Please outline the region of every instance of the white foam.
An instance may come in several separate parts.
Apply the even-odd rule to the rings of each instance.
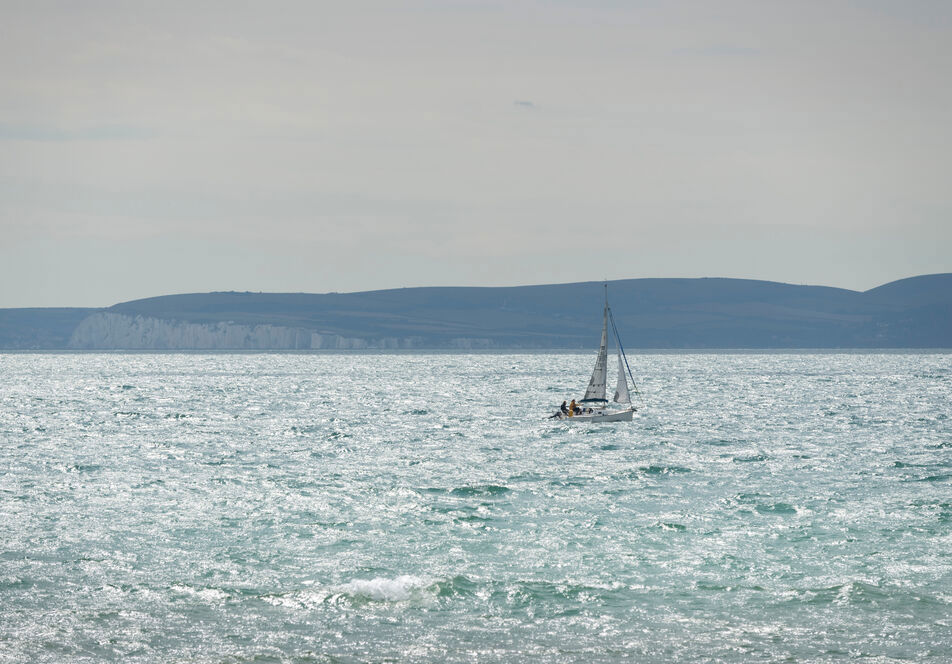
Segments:
[[[172,589],[177,592],[195,597],[208,603],[217,604],[225,602],[229,597],[228,593],[216,588],[195,588],[181,584],[173,584]]]
[[[402,575],[392,579],[380,577],[367,580],[358,579],[339,586],[339,591],[352,596],[365,597],[375,601],[384,601],[397,602],[409,600],[415,591],[421,590],[432,584],[430,580],[410,575]]]

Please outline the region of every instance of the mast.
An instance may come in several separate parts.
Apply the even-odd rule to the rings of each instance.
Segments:
[[[584,396],[581,401],[583,403],[600,402],[602,403],[607,402],[606,395],[607,361],[607,328],[609,311],[607,297],[607,283],[605,286],[605,302],[603,312],[603,325],[599,350],[594,369],[591,378]]]

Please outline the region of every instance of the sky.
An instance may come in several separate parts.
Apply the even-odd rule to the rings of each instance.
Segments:
[[[864,290],[904,277],[952,270],[952,3],[942,0],[703,0],[403,1],[369,2],[60,2],[0,0],[0,307],[97,306],[162,294],[205,291],[328,292],[419,286],[498,286],[646,277],[739,277]]]

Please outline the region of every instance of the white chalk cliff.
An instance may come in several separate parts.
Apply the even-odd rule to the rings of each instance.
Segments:
[[[320,333],[307,329],[269,325],[249,325],[230,322],[194,323],[112,313],[96,313],[82,320],[70,337],[69,347],[74,349],[169,350],[283,350],[306,349],[405,349],[420,348],[425,345],[422,337],[414,336],[401,338],[391,337],[367,339]],[[491,346],[487,339],[452,339],[449,346],[457,348],[485,348]]]

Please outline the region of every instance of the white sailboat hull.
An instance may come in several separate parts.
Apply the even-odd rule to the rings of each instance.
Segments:
[[[593,423],[623,421],[632,421],[635,408],[631,407],[620,410],[597,410],[593,413],[584,413],[577,414],[571,417],[562,413],[558,414],[555,419],[572,422]]]

